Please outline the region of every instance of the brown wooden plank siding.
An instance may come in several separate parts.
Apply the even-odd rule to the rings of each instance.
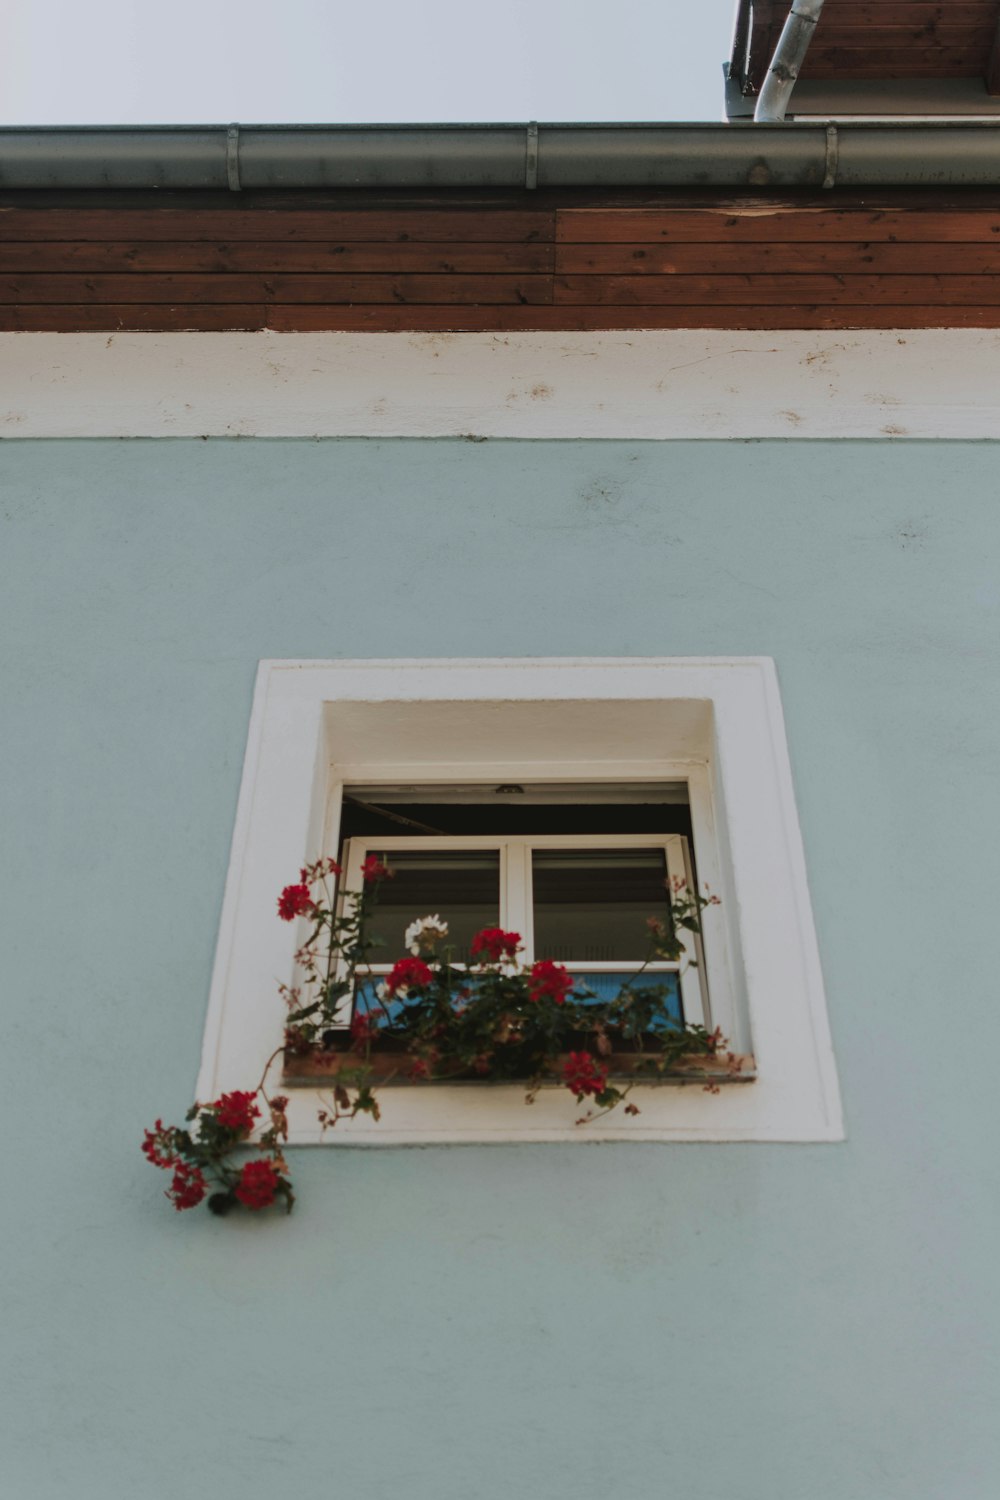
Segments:
[[[411,241],[436,244],[468,241],[511,242],[551,241],[554,224],[554,211],[479,207],[456,211],[407,205],[403,208],[338,210],[334,205],[323,209],[287,207],[259,208],[232,202],[225,207],[148,208],[144,207],[37,207],[0,204],[0,241],[47,240],[74,241],[86,240],[201,241],[336,241],[388,242]]]
[[[89,241],[0,242],[0,273],[16,273],[30,266],[32,273],[88,273],[185,272],[289,274],[294,273],[439,273],[551,273],[554,269],[554,243],[493,243],[347,242],[175,241],[164,243],[138,241],[128,243]]]
[[[1000,12],[999,0],[937,0],[826,0],[813,39],[798,75],[804,80],[833,79],[842,80],[979,77],[987,76]],[[759,91],[767,72],[788,4],[753,0],[746,79],[752,92]]]
[[[458,207],[417,198],[388,207],[300,207],[291,194],[284,207],[213,201],[203,206],[36,206],[37,200],[0,202],[0,330],[172,330],[179,329],[560,331],[684,327],[731,328],[1000,327],[1000,194],[975,191],[946,200],[939,193],[785,200],[658,194],[551,196],[529,209],[521,196]]]
[[[556,231],[559,242],[646,244],[672,242],[735,243],[743,244],[859,240],[895,242],[996,242],[1000,237],[1000,194],[995,194],[991,205],[974,209],[874,206],[870,203],[833,206],[830,200],[804,200],[798,204],[761,200],[725,201],[711,208],[572,208],[559,213]]]
[[[919,25],[928,29],[986,26],[996,14],[996,0],[826,0],[827,25],[834,16],[841,28],[879,27]]]

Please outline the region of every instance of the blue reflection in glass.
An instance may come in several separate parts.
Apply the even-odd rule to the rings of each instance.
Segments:
[[[380,999],[377,993],[378,986],[384,983],[384,976],[358,981],[355,988],[354,1015],[365,1015],[373,1011],[381,1011],[390,1021],[398,1017],[404,1007],[404,1000],[397,998]]]
[[[578,972],[572,975],[575,986],[583,987],[592,992],[592,997],[582,1003],[607,1003],[616,999],[623,985],[634,976],[634,970]],[[678,1025],[683,1024],[683,1012],[678,975],[673,972],[643,974],[638,982],[637,989],[662,991],[662,1018]],[[379,985],[384,983],[385,976],[373,976],[356,982],[354,1013],[362,1015],[380,1008],[390,1022],[394,1021],[405,1009],[405,998],[395,997],[381,1001],[376,992]],[[475,990],[476,976],[466,974],[455,987]],[[469,1002],[460,1000],[456,991],[454,998],[455,1005]]]
[[[379,986],[385,982],[385,975],[357,981],[355,991],[354,1014],[363,1015],[380,1009],[390,1022],[395,1021],[405,1008],[406,1002],[405,998],[395,997],[381,1000],[376,993]],[[454,1006],[468,1004],[468,999],[461,999],[458,994],[458,989],[475,990],[476,976],[455,974]]]
[[[636,986],[637,990],[662,990],[662,1018],[679,1025],[683,1023],[683,1013],[678,975],[674,972],[660,973],[646,973],[641,976]],[[593,999],[586,1003],[607,1003],[616,999],[623,985],[633,977],[634,971],[598,971],[573,974],[574,983],[593,991]]]

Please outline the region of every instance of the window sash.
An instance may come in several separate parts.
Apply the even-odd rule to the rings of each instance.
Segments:
[[[361,866],[368,854],[389,854],[396,848],[402,852],[472,850],[498,851],[500,866],[499,893],[500,927],[521,933],[523,945],[522,961],[529,964],[548,955],[535,952],[534,914],[532,896],[532,853],[536,850],[658,849],[664,852],[667,880],[680,879],[694,890],[694,878],[689,841],[683,834],[633,834],[412,836],[360,836],[344,841],[341,898],[362,888]],[[702,945],[699,936],[679,928],[676,932],[684,953],[681,961],[662,961],[646,966],[647,974],[677,973],[685,1022],[711,1027]],[[641,953],[632,960],[564,960],[568,973],[634,972],[643,966]],[[346,1027],[351,1021],[348,1001],[334,1024]],[[372,976],[388,973],[392,963],[369,965]],[[428,913],[416,911],[408,914],[408,922]]]

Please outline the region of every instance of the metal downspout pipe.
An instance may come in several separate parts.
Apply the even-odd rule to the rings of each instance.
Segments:
[[[754,114],[754,123],[780,123],[784,121],[789,101],[823,7],[824,0],[794,0],[782,30],[766,77],[759,94]]]

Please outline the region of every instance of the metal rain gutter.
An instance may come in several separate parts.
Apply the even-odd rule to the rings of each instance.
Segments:
[[[95,127],[0,127],[0,191],[33,190],[491,189],[606,188],[794,188],[884,186],[1000,186],[1000,120],[995,122],[897,123],[680,124],[306,125]]]
[[[824,0],[793,0],[757,101],[754,113],[754,123],[779,123],[784,121],[790,99],[824,5]]]

